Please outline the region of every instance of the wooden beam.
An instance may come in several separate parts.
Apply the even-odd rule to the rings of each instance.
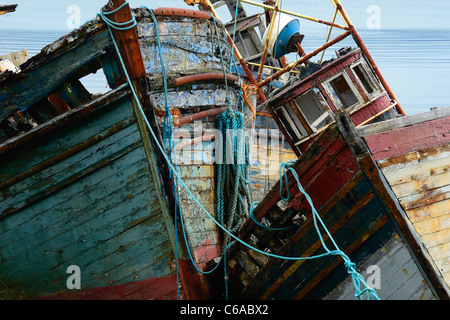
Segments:
[[[104,55],[110,48],[112,44],[108,31],[104,30],[102,33],[88,38],[75,40],[74,46],[74,50],[69,50],[62,55],[55,57],[54,54],[43,58],[45,62],[40,62],[40,68],[31,67],[18,74],[13,75],[1,82],[0,91],[0,119],[4,118],[16,111],[22,111],[44,99],[56,90],[61,85],[75,74],[79,69]]]
[[[388,120],[381,122],[372,124],[364,125],[358,128],[358,134],[362,137],[378,134],[396,129],[398,129],[428,121],[439,119],[450,116],[450,106],[445,108],[439,108],[426,112],[394,119]]]
[[[117,30],[111,27],[111,31],[118,47],[128,73],[132,80],[145,76],[145,70],[137,35],[136,28],[135,27],[125,30]],[[118,23],[124,23],[132,21],[133,17],[128,3],[117,12],[108,15],[108,19]],[[104,12],[110,12],[116,9],[125,3],[125,0],[110,0],[107,6],[103,8]]]

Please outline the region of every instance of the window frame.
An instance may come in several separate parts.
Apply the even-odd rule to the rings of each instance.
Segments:
[[[289,134],[296,144],[314,135],[326,127],[328,125],[318,128],[317,126],[327,118],[330,117],[332,120],[332,112],[329,105],[318,86],[314,86],[284,104],[277,107],[274,111],[278,116]],[[315,119],[312,123],[308,120],[305,114],[297,102],[298,98],[307,94],[311,94],[313,102],[323,111],[320,116]],[[293,114],[297,117],[302,128],[298,128],[298,123],[292,118]],[[304,120],[309,128],[306,128],[303,122]],[[292,115],[286,108],[291,108]],[[302,131],[306,131],[306,134],[303,134]],[[322,100],[325,105],[320,103]],[[303,117],[303,121],[300,118]],[[296,136],[292,136],[293,133]]]
[[[366,62],[362,59],[359,60],[350,65],[350,69],[358,84],[362,89],[366,95],[368,99],[369,100],[370,100],[374,97],[380,94],[381,90],[380,86],[378,82],[371,71],[371,70]],[[367,92],[366,88],[357,74],[354,69],[358,66],[361,66],[363,74],[367,77],[369,83],[374,89],[375,90],[371,93]]]
[[[322,86],[332,101],[336,108],[344,111],[349,112],[354,109],[363,104],[364,104],[364,101],[357,89],[355,85],[345,70],[342,70],[331,77],[322,82]],[[343,76],[345,80],[349,86],[353,94],[357,98],[357,102],[350,106],[345,107],[341,100],[337,97],[335,97],[334,93],[330,91],[329,86],[332,88],[331,82],[338,78],[338,77]]]

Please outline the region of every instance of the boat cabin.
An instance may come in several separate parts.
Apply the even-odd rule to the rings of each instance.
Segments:
[[[289,136],[287,140],[291,140],[292,147],[297,154],[301,154],[307,147],[314,136],[328,125],[334,121],[333,113],[339,110],[345,111],[357,126],[372,122],[395,118],[398,114],[394,108],[397,103],[391,100],[368,63],[360,49],[354,49],[346,47],[336,52],[337,58],[319,65],[315,64],[303,67],[300,76],[296,78],[294,83],[289,84],[278,94],[272,99],[270,105]],[[318,68],[318,70],[308,75],[308,68]]]

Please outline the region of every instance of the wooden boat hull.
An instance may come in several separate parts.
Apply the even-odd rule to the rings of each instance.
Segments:
[[[450,217],[449,187],[450,147],[450,108],[443,108],[401,119],[396,119],[377,125],[369,125],[361,128],[361,133],[373,154],[373,156],[403,208],[410,222],[425,245],[438,269],[448,286],[450,286],[450,273],[448,260],[450,253],[448,245],[450,241],[449,221]]]
[[[168,174],[169,170],[160,153],[129,88],[121,74],[119,61],[114,58],[114,46],[105,25],[97,17],[71,34],[48,46],[25,67],[23,74],[3,78],[2,116],[7,117],[22,100],[24,115],[28,109],[50,110],[47,99],[55,90],[68,108],[59,115],[49,114],[41,119],[35,128],[5,141],[1,144],[0,179],[2,191],[0,225],[0,296],[4,299],[206,299],[210,293],[207,281],[197,273],[190,260],[181,230],[174,221],[173,189]],[[174,80],[205,67],[195,59],[191,59],[191,64],[169,64],[167,71],[169,86],[169,105],[177,119],[194,113],[201,109],[213,109],[224,106],[225,94],[220,95],[217,90],[224,92],[223,79],[202,79],[202,84],[191,82],[178,86]],[[161,77],[156,75],[161,66],[155,59],[158,47],[153,23],[147,10],[137,9],[139,46],[147,75],[134,81],[142,97],[145,113],[158,137],[162,137],[163,103],[161,99],[164,94]],[[184,44],[196,44],[195,37],[210,39],[215,29],[207,14],[191,10],[164,11],[154,10],[164,30]],[[196,262],[202,264],[217,256],[218,239],[208,242],[217,230],[198,225],[197,209],[189,208],[190,203],[184,202],[182,209],[186,211],[186,223]],[[190,187],[198,185],[197,194],[211,194],[205,201],[208,208],[214,209],[214,167],[209,164],[198,172],[209,174],[210,183],[203,185],[202,177],[190,175],[191,165],[180,171]],[[94,99],[76,78],[99,69],[104,72],[112,91]],[[222,60],[213,47],[211,56],[206,52],[198,52],[211,71],[222,72]],[[167,41],[163,46],[164,59],[170,60],[183,53],[192,56],[191,48],[180,48]],[[70,287],[71,276],[78,276],[69,272],[71,265],[79,268],[80,287]],[[37,77],[48,78],[57,73],[50,82],[32,82]],[[210,117],[202,131],[214,123],[215,117]],[[225,57],[229,62],[229,47],[223,46]],[[71,66],[61,72],[55,72],[62,65]],[[235,99],[234,87],[230,82],[231,98]],[[18,87],[28,87],[18,95]]]
[[[418,262],[417,256],[394,215],[395,209],[392,204],[397,199],[386,196],[389,185],[381,185],[371,172],[380,172],[375,165],[366,163],[362,154],[357,154],[358,150],[342,132],[343,128],[333,125],[319,135],[297,161],[294,167],[306,192],[310,195],[315,206],[339,247],[357,265],[357,269],[371,281],[378,279],[377,295],[382,299],[436,299],[436,279],[430,281],[430,272],[424,272],[423,263]],[[340,256],[329,256],[312,260],[290,260],[268,257],[239,244],[230,255],[228,263],[230,280],[229,287],[231,299],[355,299],[355,289]],[[310,207],[291,177],[289,187],[292,198],[288,203],[282,204],[278,183],[255,210],[255,216],[260,219],[265,216],[272,226],[285,226],[293,223],[295,217],[302,222],[292,231],[279,232],[264,230],[250,221],[241,237],[260,250],[288,257],[307,257],[324,253],[312,220]],[[327,247],[334,249],[327,236],[323,233]]]
[[[107,97],[99,101],[99,108],[76,121],[68,121],[72,113],[58,120],[68,123],[3,156],[1,170],[2,182],[9,185],[7,189],[3,189],[1,230],[1,278],[3,298],[33,298],[57,294],[61,297],[70,292],[66,282],[72,273],[67,273],[68,266],[75,265],[81,269],[81,292],[67,298],[109,297],[109,291],[116,292],[116,298],[132,298],[135,291],[146,298],[167,297],[176,298],[176,278],[174,265],[176,257],[173,245],[174,228],[171,224],[166,205],[157,193],[161,191],[156,170],[149,161],[134,113],[131,94],[128,90],[122,89],[113,93],[114,98],[111,102]],[[154,296],[155,291],[142,280],[171,283]],[[137,280],[142,285],[132,285],[139,291],[113,289]],[[87,111],[92,106],[88,106],[77,112]]]

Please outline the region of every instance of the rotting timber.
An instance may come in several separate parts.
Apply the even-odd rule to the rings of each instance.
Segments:
[[[331,22],[283,10],[278,2],[185,0],[190,4],[199,4],[199,10],[168,8],[131,10],[124,0],[115,0],[103,8],[110,20],[130,27],[125,30],[110,29],[100,16],[44,48],[41,52],[13,70],[0,74],[0,191],[0,297],[4,299],[204,299],[227,297],[233,299],[355,299],[355,288],[348,273],[354,267],[366,277],[375,265],[380,272],[378,294],[381,299],[449,299],[448,240],[448,147],[450,132],[450,109],[439,109],[417,116],[407,116],[370,55],[339,1],[333,0],[334,18]],[[233,237],[240,240],[223,251],[223,232],[200,208],[199,204],[214,216],[217,210],[217,168],[210,146],[217,141],[217,119],[242,98],[245,125],[256,133],[246,141],[257,149],[256,164],[250,165],[249,182],[255,206]],[[300,54],[299,60],[289,63],[284,55],[276,58],[269,41],[277,36],[275,21],[283,14],[319,23],[343,32],[307,54],[300,45],[307,35],[296,34],[283,50]],[[338,246],[353,262],[345,264],[340,255],[329,255],[315,260],[289,260],[267,256],[308,257],[324,253],[312,216],[312,208],[299,189],[292,170],[279,177],[278,164],[289,162]],[[111,90],[104,94],[92,94],[79,80],[94,72],[103,72]],[[338,48],[335,60],[312,62],[317,56],[351,36],[357,47]],[[66,284],[68,265],[81,267],[81,290],[70,290]],[[176,171],[188,188],[176,184],[166,156],[175,157],[180,150],[184,152]],[[234,20],[222,25],[214,8],[225,3]],[[242,2],[262,7],[263,13],[247,18]],[[212,270],[226,253],[227,265],[210,274],[202,274],[195,269]],[[282,140],[281,149],[271,149],[270,140]],[[167,132],[173,131],[173,145],[166,145]],[[268,128],[281,131],[282,137],[270,135]],[[331,248],[331,238],[324,231],[323,240]],[[266,227],[287,228],[279,232]],[[265,161],[263,169],[257,163]]]

